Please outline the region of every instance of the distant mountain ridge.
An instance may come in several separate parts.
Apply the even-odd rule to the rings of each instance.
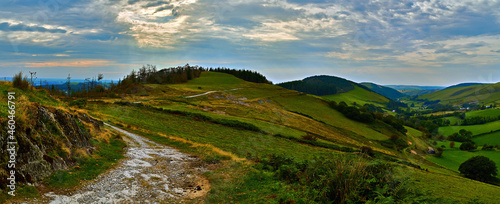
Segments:
[[[462,83],[450,86],[445,88],[446,89],[460,87],[465,87],[477,85],[482,85],[486,83],[476,83],[472,82],[470,83]]]
[[[396,90],[395,89],[384,86],[369,82],[362,82],[364,83],[359,83],[361,84],[375,92],[386,97],[394,100],[398,98],[406,96],[407,95],[403,93]]]
[[[412,90],[428,90],[439,89],[443,89],[447,87],[442,86],[428,86],[410,85],[383,85],[385,86],[399,91]]]
[[[439,86],[427,86],[409,85],[384,85],[387,87],[392,88],[396,90],[409,96],[412,96],[421,95],[433,93],[446,88],[447,87]]]

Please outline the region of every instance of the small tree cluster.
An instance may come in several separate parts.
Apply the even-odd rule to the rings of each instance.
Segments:
[[[26,90],[30,87],[30,83],[27,78],[27,76],[23,76],[23,74],[22,72],[18,72],[20,73],[14,75],[13,80],[13,86],[20,89],[25,90]]]
[[[470,131],[464,130],[466,129],[462,129],[457,133],[455,133],[449,136],[448,135],[448,140],[452,141],[461,142],[471,141],[472,137],[472,132]]]
[[[205,71],[202,67],[186,65],[172,68],[162,69],[157,72],[156,66],[148,64],[140,68],[138,71],[132,70],[130,74],[126,76],[123,80],[119,82],[117,86],[127,86],[131,84],[147,83],[154,84],[170,84],[183,83],[195,78],[199,77],[202,71]]]
[[[350,119],[365,123],[371,123],[375,121],[375,117],[374,117],[373,113],[364,108],[360,109],[354,106],[349,106],[344,102],[340,102],[338,105],[336,102],[332,101],[328,103],[330,107],[340,112],[345,116]]]
[[[460,148],[459,146],[460,150],[465,151],[471,151],[476,149],[477,147],[474,143],[470,141],[465,141],[467,142],[463,142],[460,146]]]

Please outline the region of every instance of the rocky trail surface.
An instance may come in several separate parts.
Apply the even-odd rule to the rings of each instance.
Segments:
[[[134,134],[113,126],[105,124],[128,136],[124,139],[128,144],[128,149],[125,157],[116,167],[68,195],[59,195],[52,192],[44,194],[50,204],[85,203],[181,203],[199,198],[207,193],[210,187],[208,181],[200,175],[206,171],[199,163],[198,159],[172,148],[158,144],[138,135]]]

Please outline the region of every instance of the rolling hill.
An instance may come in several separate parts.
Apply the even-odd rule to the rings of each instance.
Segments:
[[[423,95],[426,94],[433,93],[442,89],[446,88],[447,87],[437,86],[427,86],[407,85],[384,85],[387,87],[392,88],[396,90],[409,96]]]
[[[394,100],[401,97],[406,96],[406,94],[400,92],[392,88],[391,88],[373,83],[365,82],[361,83],[361,85],[363,85],[368,88],[377,93],[393,100]]]
[[[424,203],[469,203],[473,197],[483,202],[495,202],[500,191],[499,187],[464,178],[455,171],[433,163],[426,159],[426,149],[431,145],[419,130],[407,127],[408,132],[403,134],[381,120],[364,123],[349,119],[342,113],[331,107],[323,97],[359,103],[385,103],[389,99],[353,82],[335,77],[311,77],[298,83],[307,83],[316,86],[338,82],[325,91],[335,90],[335,94],[318,97],[266,83],[252,83],[229,74],[205,71],[198,77],[179,84],[136,84],[134,92],[126,91],[111,97],[90,98],[86,103],[81,104],[85,113],[97,119],[116,126],[135,134],[144,136],[155,143],[171,146],[200,160],[196,165],[187,167],[208,170],[204,175],[210,183],[210,189],[205,197],[190,201],[213,203],[277,203],[281,202],[322,203],[334,201],[340,203],[349,200],[376,202],[380,199],[391,200],[395,203],[405,203],[410,200]],[[70,98],[54,99],[43,92],[23,93],[28,98],[34,95],[32,101],[41,100],[38,95],[55,106],[66,107],[78,99]],[[78,175],[79,169],[75,168],[57,173],[68,179]],[[111,152],[105,152],[95,157],[100,161]],[[349,196],[336,196],[336,192],[348,191]],[[111,166],[92,163],[94,168]],[[11,89],[7,86],[0,87],[2,92]],[[151,183],[162,179],[151,177]],[[50,189],[57,191],[63,189],[57,186]],[[92,171],[81,165],[82,170]],[[141,185],[150,185],[145,181]],[[116,144],[110,141],[108,145]]]
[[[344,93],[354,89],[356,83],[339,77],[322,75],[318,76],[308,77],[302,80],[281,83],[277,85],[285,88],[302,92],[319,96],[328,95],[339,93]]]
[[[435,100],[439,100],[445,104],[452,104],[456,105],[466,103],[476,103],[483,104],[500,103],[500,82],[495,84],[483,84],[467,86],[463,86],[453,87],[438,91],[434,93],[427,94],[417,97],[420,99]]]
[[[370,103],[381,107],[385,107],[385,103],[386,104],[391,100],[383,96],[372,91],[369,91],[359,86],[354,86],[356,87],[352,90],[348,92],[331,95],[322,96],[325,98],[333,101],[340,102],[344,101],[348,104],[357,104],[362,106],[365,104]]]
[[[454,85],[444,88],[446,89],[451,88],[461,87],[465,87],[477,85],[482,85],[485,83],[462,83]]]
[[[406,136],[399,135],[406,141],[412,141],[413,145],[399,152],[382,145],[392,134],[398,134],[385,125],[380,123],[368,124],[358,122],[348,119],[341,113],[329,107],[322,98],[268,84],[258,84],[245,81],[228,74],[208,72],[203,72],[200,77],[181,84],[167,85],[146,84],[142,97],[124,96],[120,99],[106,99],[106,103],[92,103],[87,107],[95,116],[120,124],[128,129],[147,135],[152,139],[177,146],[203,158],[207,150],[195,150],[177,142],[185,140],[215,148],[221,152],[229,153],[238,158],[252,158],[249,154],[258,158],[265,162],[268,154],[280,154],[303,161],[314,160],[315,156],[340,155],[349,155],[349,149],[357,149],[365,145],[383,156],[373,161],[382,162],[386,159],[397,159],[395,171],[405,174],[395,173],[411,180],[412,186],[433,192],[433,196],[443,197],[452,201],[433,201],[428,203],[467,203],[471,198],[476,196],[485,202],[491,202],[496,196],[483,196],[500,192],[500,188],[494,186],[463,178],[455,171],[444,168],[426,160],[424,151],[429,145],[422,137],[421,131],[410,128]],[[214,203],[227,202],[257,203],[264,202],[263,198],[269,197],[273,199],[287,194],[294,200],[304,195],[293,189],[293,181],[267,180],[270,171],[258,167],[242,170],[240,165],[235,167],[226,167],[209,174],[213,187],[218,191],[209,192],[208,199]],[[354,87],[350,91],[333,95],[351,99],[348,94],[360,96],[361,101],[366,97],[390,100],[382,96],[359,86],[345,83],[344,89]],[[237,121],[257,127],[260,131],[250,131],[212,122],[214,121]],[[399,164],[406,162],[417,164],[428,171]],[[127,100],[131,105],[117,105],[116,100]],[[417,151],[417,155],[407,154],[410,150]],[[232,174],[233,179],[227,180],[226,174]],[[305,138],[316,137],[314,143]],[[224,178],[226,182],[218,182],[217,178]],[[289,172],[283,168],[279,172]],[[141,102],[139,106],[132,102]],[[317,80],[322,83],[326,80]],[[472,188],[482,189],[477,191]],[[219,162],[225,163],[225,159]]]
[[[349,104],[356,104],[363,105],[367,103],[373,103],[379,106],[383,106],[391,100],[381,95],[362,85],[355,82],[338,77],[321,75],[322,76],[315,76],[306,78],[302,80],[282,83],[277,85],[285,88],[319,96],[323,96],[324,98],[338,102],[344,101]]]

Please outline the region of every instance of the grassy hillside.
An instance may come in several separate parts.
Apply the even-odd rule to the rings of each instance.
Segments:
[[[440,90],[445,88],[446,87],[436,86],[426,86],[406,85],[385,85],[385,86],[396,90],[409,96],[413,96],[422,95],[426,94],[433,93]]]
[[[347,92],[354,89],[356,83],[339,77],[322,75],[320,76],[316,76],[308,77],[302,80],[293,81],[281,83],[277,85],[287,89],[294,90],[302,92],[319,96],[329,95],[334,94]]]
[[[454,85],[447,87],[446,88],[446,89],[451,88],[461,87],[465,87],[477,85],[481,85],[484,83],[461,83],[459,84]]]
[[[482,104],[500,103],[500,82],[495,84],[489,84],[475,85],[463,87],[457,87],[441,90],[437,92],[420,96],[419,99],[440,100],[444,103],[459,104],[473,102],[478,102]]]
[[[168,85],[143,85],[138,94],[124,95],[120,98],[107,98],[89,103],[86,107],[94,116],[122,127],[130,131],[142,134],[157,142],[173,146],[202,158],[207,164],[216,165],[215,169],[207,173],[213,187],[206,200],[213,203],[230,203],[283,202],[287,201],[302,202],[316,202],[308,191],[314,188],[309,185],[286,175],[306,175],[311,169],[301,170],[301,174],[287,173],[303,167],[291,161],[304,162],[313,169],[315,160],[324,162],[326,158],[343,158],[336,161],[345,161],[347,165],[336,166],[355,166],[369,164],[386,164],[395,165],[388,175],[394,179],[408,179],[397,188],[418,190],[425,197],[419,197],[423,203],[448,203],[467,202],[476,197],[485,202],[494,202],[496,194],[500,193],[500,188],[460,177],[457,172],[443,168],[423,158],[423,150],[429,146],[423,138],[420,131],[407,127],[409,131],[406,136],[400,135],[404,140],[412,141],[412,145],[401,151],[385,147],[380,143],[388,140],[390,135],[398,133],[381,123],[363,124],[346,118],[339,112],[329,107],[321,97],[313,96],[267,84],[257,84],[244,81],[224,73],[202,72],[201,77],[182,84]],[[351,96],[339,94],[345,100],[349,99],[360,104],[367,101],[362,97],[373,97],[370,91],[358,87],[351,91]],[[353,155],[350,151],[359,151],[360,146],[369,146],[378,154],[366,160]],[[269,167],[280,158],[287,164],[278,168]],[[419,165],[427,171],[400,164],[405,163]],[[269,156],[271,154],[284,155],[293,159]],[[375,102],[382,102],[389,100],[377,94],[380,98]],[[253,130],[241,128],[251,126],[258,128]],[[410,150],[418,151],[418,155],[410,154]],[[445,199],[428,201],[440,196]],[[416,196],[406,190],[407,196]],[[450,186],[455,186],[450,193]]]
[[[381,95],[394,100],[401,97],[406,96],[406,95],[394,89],[376,84],[372,83],[370,83],[364,82],[366,83],[361,83],[361,84],[375,92]]]
[[[315,76],[306,78],[302,80],[282,83],[277,85],[291,90],[295,90],[309,94],[320,96],[327,99],[338,102],[344,101],[348,104],[355,104],[362,105],[369,103],[382,107],[390,101],[390,99],[365,86],[339,77],[331,76],[326,76]],[[373,84],[367,84],[377,90],[394,96],[396,93],[389,91],[390,88],[383,88]]]
[[[324,98],[334,101],[339,102],[343,101],[347,103],[348,104],[352,104],[357,103],[355,104],[363,105],[367,103],[370,103],[381,106],[389,102],[389,99],[381,95],[371,91],[369,91],[358,86],[357,85],[354,89],[354,90],[344,93],[332,95],[324,96]]]

